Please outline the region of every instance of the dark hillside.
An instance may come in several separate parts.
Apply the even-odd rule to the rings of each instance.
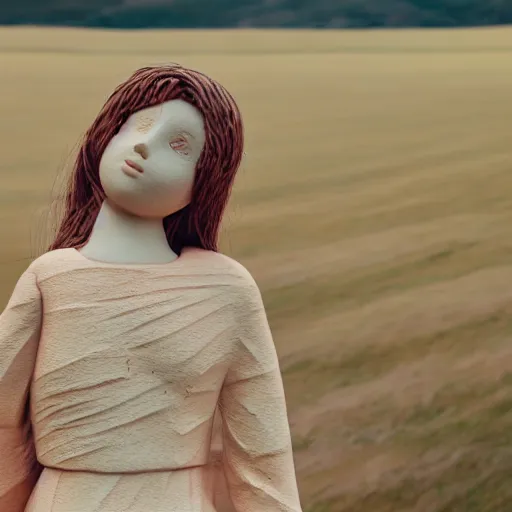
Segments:
[[[165,28],[256,27],[353,28],[390,27],[444,27],[507,24],[512,22],[512,0],[214,0],[16,0],[0,0],[0,25],[11,24],[63,25],[120,28]]]

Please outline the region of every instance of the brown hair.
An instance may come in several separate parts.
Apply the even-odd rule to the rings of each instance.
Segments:
[[[198,108],[204,118],[206,137],[205,146],[197,164],[191,201],[188,206],[164,219],[164,226],[170,247],[178,254],[188,245],[216,251],[221,220],[229,198],[235,176],[242,158],[244,140],[242,119],[238,108],[233,98],[220,84],[201,73],[174,64],[166,66],[145,67],[138,70],[127,80],[116,88],[87,132],[78,154],[67,190],[63,215],[49,250],[74,247],[79,249],[87,242],[105,195],[99,179],[99,164],[105,148],[131,115],[140,110],[174,99],[181,99]]]

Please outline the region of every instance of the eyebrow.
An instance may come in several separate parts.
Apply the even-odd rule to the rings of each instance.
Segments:
[[[180,133],[182,133],[189,136],[191,138],[195,140],[196,138],[195,136],[188,131],[186,130],[180,130]]]

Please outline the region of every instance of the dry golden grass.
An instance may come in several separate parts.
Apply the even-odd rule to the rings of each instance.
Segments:
[[[1,29],[0,34],[0,132],[1,136],[0,245],[0,300],[4,303],[31,253],[56,174],[110,90],[137,66],[172,61],[199,68],[224,82],[237,96],[247,122],[247,155],[227,219],[222,249],[244,262],[261,285],[281,359],[289,405],[303,506],[306,512],[503,512],[512,510],[512,190],[510,125],[512,117],[512,30],[357,32],[92,32],[75,30]]]

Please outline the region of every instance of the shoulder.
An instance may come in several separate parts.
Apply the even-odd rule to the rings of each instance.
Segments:
[[[241,285],[257,286],[255,281],[249,270],[238,261],[222,253],[202,249],[192,248],[187,248],[186,251],[189,256],[198,264],[212,271],[229,275],[236,279]]]
[[[60,251],[52,251],[52,253],[46,253],[34,259],[22,273],[17,280],[9,301],[7,307],[11,307],[33,303],[39,303],[41,299],[41,295],[39,286],[42,278],[48,271],[48,269],[55,268],[55,258],[60,259],[56,253]]]
[[[76,250],[70,248],[66,249],[59,249],[47,252],[34,259],[25,272],[33,274],[38,278],[49,272],[54,272],[73,263],[76,258]]]
[[[215,272],[217,275],[222,277],[227,290],[231,293],[236,295],[241,299],[250,301],[254,299],[260,301],[260,290],[254,278],[248,269],[240,262],[222,253],[200,249],[187,249],[192,254],[195,261],[210,272]]]
[[[64,249],[58,249],[46,252],[34,259],[28,268],[32,270],[32,271],[36,271],[49,265],[54,265],[55,263],[70,260],[75,252],[75,250],[70,248]]]

